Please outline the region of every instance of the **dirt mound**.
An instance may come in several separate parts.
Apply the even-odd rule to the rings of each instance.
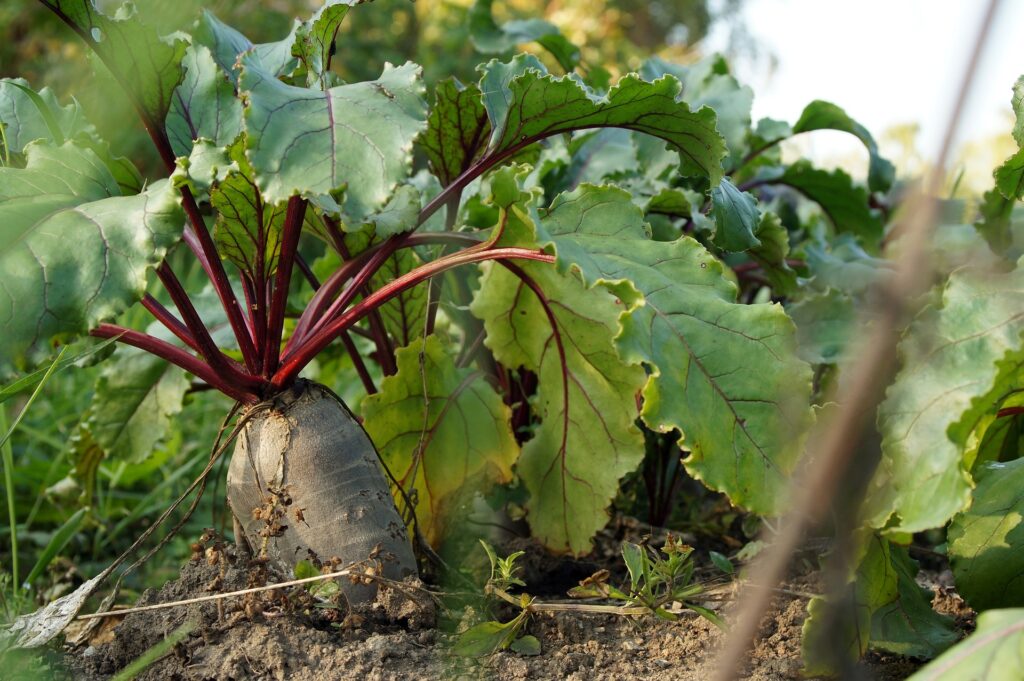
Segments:
[[[67,657],[74,678],[103,679],[122,669],[183,624],[191,621],[195,628],[176,646],[137,678],[154,680],[257,679],[312,681],[343,679],[533,679],[611,680],[616,679],[707,679],[703,666],[722,638],[720,630],[702,618],[686,615],[678,622],[571,613],[535,615],[526,629],[541,641],[542,654],[529,658],[506,651],[481,660],[456,657],[451,651],[457,635],[433,627],[433,612],[426,597],[410,588],[384,590],[377,602],[354,615],[317,607],[305,587],[296,587],[289,591],[270,591],[239,598],[127,615],[114,629]],[[800,635],[806,612],[805,590],[814,588],[813,576],[799,580],[776,598],[744,677],[763,681],[800,678]],[[182,569],[180,578],[142,596],[138,606],[246,588],[257,582],[283,581],[284,575],[267,574],[265,566],[243,562],[226,547],[217,555],[202,552]],[[870,676],[881,679],[904,679],[918,664],[902,657],[873,655],[864,664]]]

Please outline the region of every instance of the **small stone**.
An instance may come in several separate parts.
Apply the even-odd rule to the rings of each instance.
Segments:
[[[653,664],[661,669],[665,669],[671,666],[671,664],[669,661],[662,658],[653,658]]]

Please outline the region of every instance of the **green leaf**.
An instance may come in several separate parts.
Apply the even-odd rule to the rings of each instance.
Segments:
[[[927,659],[934,657],[954,643],[958,637],[951,618],[934,612],[931,604],[935,594],[929,589],[918,585],[915,579],[918,569],[917,563],[910,559],[907,548],[890,545],[889,565],[884,567],[888,574],[894,570],[896,577],[896,595],[882,603],[874,610],[871,623],[870,648],[907,656]]]
[[[237,30],[223,23],[208,11],[204,10],[192,32],[193,43],[205,46],[210,49],[214,59],[233,84],[237,83],[239,69],[236,64],[241,55],[246,54],[247,59],[275,77],[285,76],[293,71],[299,63],[292,53],[297,31],[302,22],[296,22],[291,34],[283,40],[271,43],[255,45]]]
[[[830,289],[825,293],[810,295],[787,307],[787,311],[797,326],[797,334],[800,357],[811,364],[835,364],[840,360],[851,337],[851,331],[856,320],[855,306],[852,298],[838,291]]]
[[[1024,147],[1024,75],[1018,78],[1013,87],[1013,94],[1011,100],[1011,104],[1015,117],[1015,122],[1013,130],[1013,136],[1019,147]]]
[[[621,549],[621,553],[628,572],[630,577],[631,586],[631,590],[635,592],[640,590],[644,586],[645,580],[645,563],[648,559],[644,551],[644,548],[631,542],[623,542]]]
[[[806,262],[812,276],[812,284],[818,289],[826,291],[830,288],[854,296],[863,293],[891,272],[891,264],[884,260],[870,256],[858,243],[854,235],[846,234],[833,239],[827,245],[823,243],[811,243],[803,246]]]
[[[858,138],[869,152],[869,187],[871,191],[888,191],[895,178],[895,167],[880,155],[875,141],[869,131],[849,116],[843,109],[832,103],[820,100],[816,100],[807,105],[792,130],[794,134],[827,129],[850,133]]]
[[[649,84],[635,74],[626,75],[604,95],[596,94],[573,74],[557,78],[548,74],[537,59],[529,55],[519,55],[507,63],[491,62],[482,68],[480,87],[492,129],[488,156],[500,157],[546,137],[582,129],[606,127],[626,128],[662,139],[681,155],[680,171],[682,175],[707,177],[713,187],[723,178],[722,159],[726,152],[724,141],[716,129],[716,114],[706,106],[695,112],[679,98],[681,85],[673,76],[665,76]]]
[[[54,94],[47,87],[37,93],[31,89],[25,79],[0,79],[0,122],[3,126],[7,152],[21,153],[28,143],[37,139],[43,139],[58,145],[88,125],[76,103],[61,108]]]
[[[366,218],[366,223],[373,226],[375,238],[382,239],[413,230],[416,226],[421,207],[420,193],[412,184],[400,185],[384,207],[380,210]]]
[[[751,112],[754,94],[751,88],[740,84],[738,80],[730,74],[728,64],[722,55],[715,54],[685,67],[654,57],[647,60],[642,67],[640,73],[647,80],[652,81],[666,74],[674,76],[683,83],[682,99],[695,108],[707,105],[715,111],[717,116],[717,128],[726,141],[732,160],[738,160],[744,153],[748,131],[751,126]]]
[[[831,172],[814,168],[807,160],[801,160],[783,169],[770,169],[759,176],[764,182],[789,186],[820,206],[825,215],[839,233],[849,232],[861,236],[866,244],[875,244],[882,235],[883,226],[881,218],[870,208],[868,193],[864,188],[855,185],[849,175],[839,168]]]
[[[998,403],[990,393],[1000,391],[1001,376],[1004,380],[1008,370],[999,363],[1005,357],[1019,366],[1023,321],[1020,312],[1024,303],[1024,270],[1002,273],[961,269],[953,274],[942,292],[940,306],[928,310],[916,320],[899,346],[904,365],[879,409],[879,425],[883,438],[883,458],[869,503],[869,523],[893,532],[915,532],[941,526],[969,503],[972,483],[968,471],[971,462],[963,460],[966,442],[982,414],[993,410]]]
[[[653,429],[663,432],[678,429],[684,434],[688,470],[712,488],[726,493],[734,503],[766,515],[780,510],[781,494],[800,452],[802,434],[809,420],[810,368],[796,358],[795,329],[779,304],[743,305],[736,303],[737,286],[723,276],[723,265],[689,236],[667,243],[647,240],[641,212],[621,188],[585,186],[556,198],[543,221],[542,243],[554,244],[560,269],[578,268],[587,284],[603,284],[630,304],[644,301],[626,317],[616,343],[624,360],[645,363],[651,368],[643,393],[642,419]]]
[[[1016,201],[1005,197],[996,187],[983,193],[979,207],[979,215],[974,224],[978,232],[990,245],[993,251],[999,254],[1004,253],[1012,246],[1011,218]]]
[[[531,263],[519,265],[543,291],[543,303],[529,287],[502,267],[487,267],[470,310],[485,323],[486,344],[498,361],[509,368],[524,367],[538,375],[538,389],[532,405],[540,423],[524,446],[517,469],[528,491],[527,516],[533,535],[553,550],[581,554],[590,550],[590,538],[608,522],[607,508],[618,489],[619,480],[638,466],[643,456],[643,438],[635,423],[636,409],[633,397],[644,383],[643,369],[620,360],[612,341],[619,331],[623,308],[615,297],[601,288],[587,289],[573,276],[560,274],[548,265]],[[508,209],[508,222],[505,233],[509,244],[533,245],[533,221],[520,205]]]
[[[525,635],[513,641],[510,646],[510,650],[520,655],[527,656],[536,656],[541,654],[541,645],[539,640],[533,635]]]
[[[996,254],[1004,254],[1011,245],[1013,240],[1011,232],[1011,217],[1014,207],[1024,196],[1024,148],[1008,159],[994,171],[995,187],[983,195],[978,218],[975,224],[976,229],[986,240]]]
[[[106,457],[123,460],[133,464],[144,461],[169,431],[173,418],[181,411],[185,394],[189,386],[189,379],[183,371],[162,359],[133,348],[121,348],[105,366],[97,381],[92,404],[82,420],[82,427],[90,434],[92,443],[102,449]]]
[[[428,298],[428,287],[432,284],[424,284],[403,291],[378,308],[387,331],[401,346],[409,345],[423,336]],[[412,249],[402,249],[389,258],[373,276],[370,283],[372,288],[377,289],[411,271],[421,264],[420,259]]]
[[[332,579],[318,582],[312,583],[309,589],[310,595],[316,598],[324,600],[329,600],[338,594],[341,590],[340,585]]]
[[[1021,521],[1024,513],[1024,458],[1004,463],[988,463],[982,467],[976,476],[977,485],[973,492],[973,501],[969,509],[955,516],[948,530],[948,552],[958,591],[971,606],[977,611],[1002,607],[1018,607],[1024,605],[1024,584],[1020,579],[1024,566],[1024,527]]]
[[[255,171],[255,180],[266,203],[277,204],[297,194],[310,198],[329,198],[332,192],[345,188],[345,210],[353,219],[361,219],[383,205],[400,181],[408,175],[412,159],[412,141],[426,125],[419,66],[408,63],[398,68],[388,64],[379,80],[335,87],[324,92],[288,86],[246,59],[238,84],[246,94],[248,105],[245,111],[246,153]]]
[[[988,462],[1009,462],[1024,456],[1024,414],[1017,414],[999,417],[997,413],[990,413],[980,419],[970,441],[971,446],[965,457],[974,461],[972,472]],[[1015,400],[1014,406],[1020,406],[1019,400]]]
[[[321,7],[309,20],[299,23],[294,32],[294,42],[291,52],[306,68],[306,84],[311,87],[315,86],[326,91],[328,82],[326,76],[329,68],[335,37],[342,22],[351,7],[365,0],[325,0]]]
[[[96,8],[94,0],[47,0],[46,5],[61,15],[98,55],[146,118],[157,125],[162,124],[171,105],[173,93],[183,77],[181,65],[188,44],[181,34],[164,37],[159,36],[156,29],[143,23],[136,15],[133,3],[122,4],[114,17],[109,17]]]
[[[251,277],[262,268],[263,276],[268,278],[276,269],[281,237],[287,210],[287,202],[272,205],[265,203],[256,185],[254,171],[247,159],[241,145],[236,145],[228,150],[233,162],[223,179],[215,183],[210,190],[210,204],[218,212],[214,232],[214,239],[220,255],[232,262]]]
[[[735,568],[730,560],[724,555],[715,551],[709,551],[709,557],[712,563],[722,572],[726,574],[731,575],[735,573]]]
[[[176,156],[188,156],[191,152],[194,141],[205,137],[219,147],[227,146],[235,140],[242,127],[242,103],[235,95],[234,84],[218,66],[209,48],[199,44],[189,46],[182,62],[185,72],[184,79],[175,91],[166,122],[167,135]]]
[[[476,0],[469,12],[470,38],[474,46],[479,52],[487,54],[498,54],[511,51],[521,44],[537,42],[552,55],[566,72],[572,72],[580,61],[580,50],[560,33],[558,28],[549,22],[540,19],[518,20],[509,21],[499,26],[494,20],[492,7],[494,0]]]
[[[422,338],[414,339],[411,344],[396,351],[398,373],[383,380],[378,393],[368,396],[362,403],[364,426],[391,471],[408,492],[415,488],[418,500],[416,511],[420,528],[431,543],[437,545],[457,521],[458,504],[471,494],[512,479],[511,467],[520,453],[510,426],[511,412],[479,371],[457,367],[438,338],[431,334],[424,345]]]
[[[749,251],[750,257],[761,265],[762,271],[778,297],[796,292],[798,284],[796,274],[790,267],[787,260],[790,250],[789,235],[777,214],[770,212],[763,212],[754,235],[760,243]]]
[[[122,197],[117,182],[97,156],[70,143],[57,148],[37,142],[26,147],[27,166],[23,169],[0,168],[0,331],[5,341],[0,352],[0,366],[11,362],[21,367],[46,355],[51,339],[63,340],[82,333],[111,318],[144,295],[146,269],[156,264],[181,233],[182,219],[172,187],[166,180],[152,184],[143,194]]]
[[[807,675],[834,676],[845,662],[856,662],[869,648],[920,658],[934,657],[954,642],[957,636],[951,619],[935,612],[930,605],[935,594],[915,582],[918,565],[911,560],[905,548],[895,546],[877,535],[870,535],[862,557],[850,584],[853,612],[831,613],[832,603],[823,597],[813,598],[808,605],[808,617],[803,626],[802,652]],[[847,615],[837,626],[839,631],[825,628],[824,624],[834,617]],[[837,647],[837,641],[846,642]]]
[[[433,173],[444,186],[448,185],[473,164],[485,149],[490,135],[490,126],[479,89],[475,84],[464,85],[452,77],[439,83],[435,90],[435,100],[428,119],[428,129],[420,140]]]
[[[963,641],[911,676],[907,681],[956,681],[961,679],[975,681],[1016,681],[1020,674],[1020,661],[1024,656],[1024,609],[1006,609],[984,612],[978,617],[977,629]]]
[[[612,178],[617,179],[623,175],[640,171],[640,166],[634,141],[636,134],[628,130],[617,128],[606,128],[594,132],[577,135],[571,142],[568,150],[571,160],[565,172],[564,186],[570,190],[582,183],[599,183]]]
[[[756,199],[748,193],[739,190],[727,179],[723,179],[717,187],[711,191],[712,205],[711,211],[717,229],[713,238],[715,245],[726,251],[743,251],[760,246],[761,243],[755,234],[759,227],[761,218]]]
[[[294,565],[293,572],[295,579],[304,579],[319,576],[322,572],[314,566],[310,560],[300,560]]]
[[[507,623],[502,623],[495,621],[488,621],[477,625],[462,633],[457,640],[452,651],[456,655],[468,657],[483,657],[507,648],[511,645],[525,618],[520,616]]]

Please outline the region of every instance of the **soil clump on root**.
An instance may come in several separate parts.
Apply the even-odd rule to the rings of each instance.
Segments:
[[[376,601],[352,611],[318,607],[304,586],[128,615],[66,658],[70,678],[94,680],[109,678],[183,624],[191,620],[195,627],[176,647],[137,677],[144,680],[269,679],[298,681],[416,679],[569,679],[576,680],[659,679],[704,680],[708,674],[703,668],[721,641],[722,633],[707,620],[686,614],[678,622],[576,613],[535,614],[526,629],[541,641],[541,654],[530,658],[506,651],[480,660],[455,656],[451,651],[458,635],[436,628],[432,601],[412,583],[396,588],[382,587]],[[807,601],[801,594],[818,588],[814,574],[793,579],[774,601],[743,677],[760,681],[801,678],[800,642]],[[143,595],[138,605],[168,602],[291,579],[262,564],[236,557],[232,546],[201,550],[182,570],[179,578]],[[897,656],[869,654],[863,665],[870,679],[904,679],[921,663]],[[962,605],[958,598],[946,594],[936,603],[954,608]]]

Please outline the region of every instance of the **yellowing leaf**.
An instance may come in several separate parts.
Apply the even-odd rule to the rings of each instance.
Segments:
[[[422,337],[396,352],[398,373],[384,379],[377,394],[367,397],[362,406],[365,428],[393,474],[408,492],[415,490],[418,501],[416,512],[420,528],[432,544],[439,544],[452,524],[459,503],[475,492],[482,492],[495,483],[511,481],[511,467],[520,452],[509,424],[511,412],[480,372],[457,367],[436,336],[431,335],[423,342]],[[401,495],[395,495],[400,508],[405,505]]]

